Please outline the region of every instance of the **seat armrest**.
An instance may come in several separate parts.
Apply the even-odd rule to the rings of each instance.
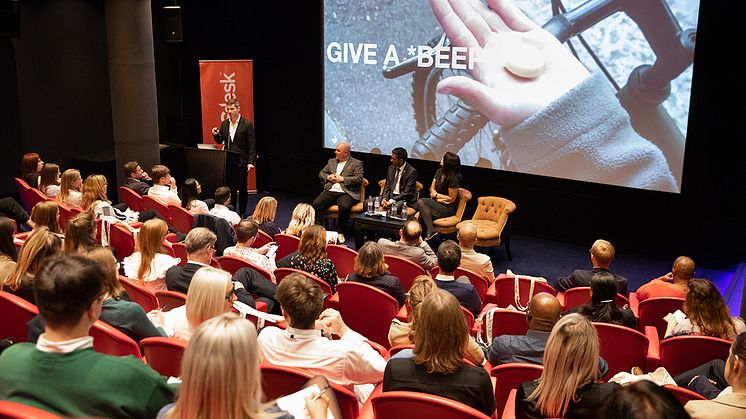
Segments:
[[[630,308],[636,317],[639,319],[639,313],[638,311],[640,302],[637,296],[636,292],[631,292],[629,295],[629,304]]]
[[[649,341],[648,351],[646,358],[646,365],[647,371],[653,371],[660,366],[660,344],[658,336],[657,329],[653,326],[646,326],[644,332]]]
[[[486,292],[485,299],[485,304],[491,304],[489,303],[495,304],[497,303],[496,294],[496,288],[494,280],[489,286]]]
[[[562,308],[562,311],[566,311],[565,310],[564,292],[560,291],[558,291],[556,297]]]
[[[357,419],[375,419],[374,411],[372,405],[372,398],[382,393],[382,383],[379,383],[374,389],[371,394],[366,400],[360,409]]]
[[[389,352],[386,348],[379,344],[373,341],[367,339],[367,343],[385,359],[388,360],[389,356]]]

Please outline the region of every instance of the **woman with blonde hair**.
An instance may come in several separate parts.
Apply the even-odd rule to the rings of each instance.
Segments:
[[[108,181],[104,175],[89,175],[85,180],[83,184],[83,192],[81,202],[81,208],[86,211],[92,211],[96,218],[107,216],[115,217],[122,222],[126,217],[121,211],[114,208],[108,199],[107,192]],[[161,219],[160,215],[154,209],[148,209],[139,213],[137,221],[143,222],[155,218]]]
[[[72,217],[67,221],[64,245],[64,252],[67,254],[80,253],[84,253],[92,249],[97,246],[96,239],[96,235],[97,231],[94,216],[91,212],[83,212]]]
[[[495,400],[491,381],[485,369],[463,362],[463,356],[469,334],[458,300],[447,291],[436,289],[427,295],[421,305],[416,325],[417,331],[414,341],[413,357],[395,357],[388,361],[384,372],[383,391],[413,391],[426,393],[448,398],[472,407],[489,416],[495,411]]]
[[[30,220],[36,228],[41,227],[46,227],[53,233],[61,235],[64,233],[63,232],[59,225],[59,209],[57,203],[53,201],[39,201],[32,209]]]
[[[298,252],[290,257],[289,264],[291,268],[302,270],[314,274],[329,284],[334,294],[338,280],[336,268],[333,262],[327,257],[326,250],[326,230],[321,225],[312,225],[305,229],[301,237]]]
[[[230,273],[222,270],[206,266],[197,270],[192,279],[187,293],[186,304],[163,313],[164,321],[163,328],[168,335],[188,341],[194,329],[207,320],[220,314],[230,311],[237,298],[235,286],[241,284],[232,282]],[[246,292],[241,286],[241,291]]]
[[[677,319],[671,312],[664,317],[667,323],[665,337],[680,335],[696,334],[716,337],[732,341],[737,335],[746,331],[746,326],[741,318],[731,318],[723,297],[713,283],[706,279],[694,278],[688,281],[686,297],[682,310],[685,315],[683,319]]]
[[[56,198],[58,202],[74,207],[81,207],[82,192],[81,192],[83,181],[79,171],[75,169],[67,169],[62,173],[60,183],[60,191]]]
[[[274,197],[266,196],[260,199],[255,208],[255,210],[251,217],[258,225],[259,229],[272,236],[281,232],[280,228],[275,223],[276,212],[278,204],[277,200]]]
[[[540,378],[535,381],[524,382],[518,389],[516,400],[516,418],[527,418],[566,417],[584,419],[596,418],[607,397],[620,386],[616,382],[598,383],[599,369],[599,341],[597,333],[591,322],[582,315],[576,313],[565,316],[556,323],[547,341],[543,359],[544,368]]]
[[[290,417],[272,402],[268,403],[263,402],[259,353],[256,329],[251,322],[232,313],[227,313],[215,317],[206,321],[196,329],[184,353],[182,360],[181,377],[182,383],[175,403],[165,406],[158,414],[157,419],[190,419],[195,418],[210,419],[285,418]],[[306,407],[311,419],[326,418],[327,408],[331,409],[335,418],[341,417],[332,392],[327,391],[318,398],[306,397]],[[316,384],[320,389],[327,388],[328,382],[323,377],[317,376],[310,380],[305,386]]]
[[[39,227],[31,232],[21,248],[16,265],[13,271],[2,283],[2,290],[12,293],[34,304],[36,303],[33,291],[33,283],[35,275],[39,272],[48,258],[61,252],[62,240],[58,235],[53,233],[46,227]]]
[[[291,219],[287,228],[284,233],[298,237],[302,235],[303,231],[310,226],[315,224],[315,210],[311,205],[303,203],[299,203],[294,209],[291,216]]]
[[[60,174],[59,165],[52,163],[45,163],[40,173],[39,190],[48,196],[52,198],[56,197],[60,190]]]
[[[354,272],[348,275],[347,281],[364,283],[375,287],[385,292],[397,300],[400,308],[404,303],[406,296],[401,286],[400,278],[392,275],[388,272],[388,266],[385,262],[383,252],[380,246],[376,242],[370,241],[364,244],[359,250],[354,263]]]
[[[162,219],[152,219],[145,222],[141,227],[137,236],[137,250],[131,255],[124,258],[124,270],[127,277],[135,279],[151,291],[166,290],[165,274],[168,269],[180,263],[180,259],[168,255],[163,243],[169,227]]]

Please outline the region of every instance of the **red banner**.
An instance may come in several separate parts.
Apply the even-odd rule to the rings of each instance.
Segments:
[[[233,98],[237,99],[240,104],[240,114],[254,123],[253,82],[253,60],[199,60],[200,76],[203,144],[215,144],[211,131],[212,127],[219,126],[222,121],[228,117],[225,108],[226,101]],[[248,174],[247,187],[250,192],[256,192],[256,170],[252,169]]]

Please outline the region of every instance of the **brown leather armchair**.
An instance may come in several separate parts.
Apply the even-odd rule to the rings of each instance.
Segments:
[[[457,228],[466,223],[471,223],[477,228],[477,237],[476,246],[485,247],[494,247],[504,243],[509,260],[512,260],[509,243],[510,239],[509,228],[506,228],[509,215],[516,210],[516,205],[510,200],[505,198],[492,196],[488,196],[478,198],[478,206],[471,220],[468,220],[458,223]]]
[[[434,228],[438,233],[445,234],[457,231],[457,223],[461,222],[467,202],[472,198],[471,192],[463,188],[459,188],[458,198],[459,202],[456,214],[453,216],[435,219],[433,223]]]

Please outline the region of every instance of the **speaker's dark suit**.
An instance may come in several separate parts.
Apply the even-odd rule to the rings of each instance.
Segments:
[[[246,189],[247,167],[249,164],[256,165],[256,144],[254,128],[252,123],[247,119],[240,115],[233,141],[230,138],[230,120],[226,119],[221,123],[218,134],[213,136],[216,143],[226,145],[225,149],[239,153],[238,182],[239,194],[237,207],[239,211],[239,215],[244,216],[246,208],[246,204],[248,196]]]
[[[393,200],[399,201],[406,200],[409,207],[413,207],[416,205],[417,197],[416,185],[417,177],[417,171],[411,164],[407,163],[404,167],[399,183],[399,194],[394,194],[393,191],[395,187],[396,179],[398,169],[395,165],[390,165],[387,172],[387,175],[382,198],[388,200],[395,199]]]

